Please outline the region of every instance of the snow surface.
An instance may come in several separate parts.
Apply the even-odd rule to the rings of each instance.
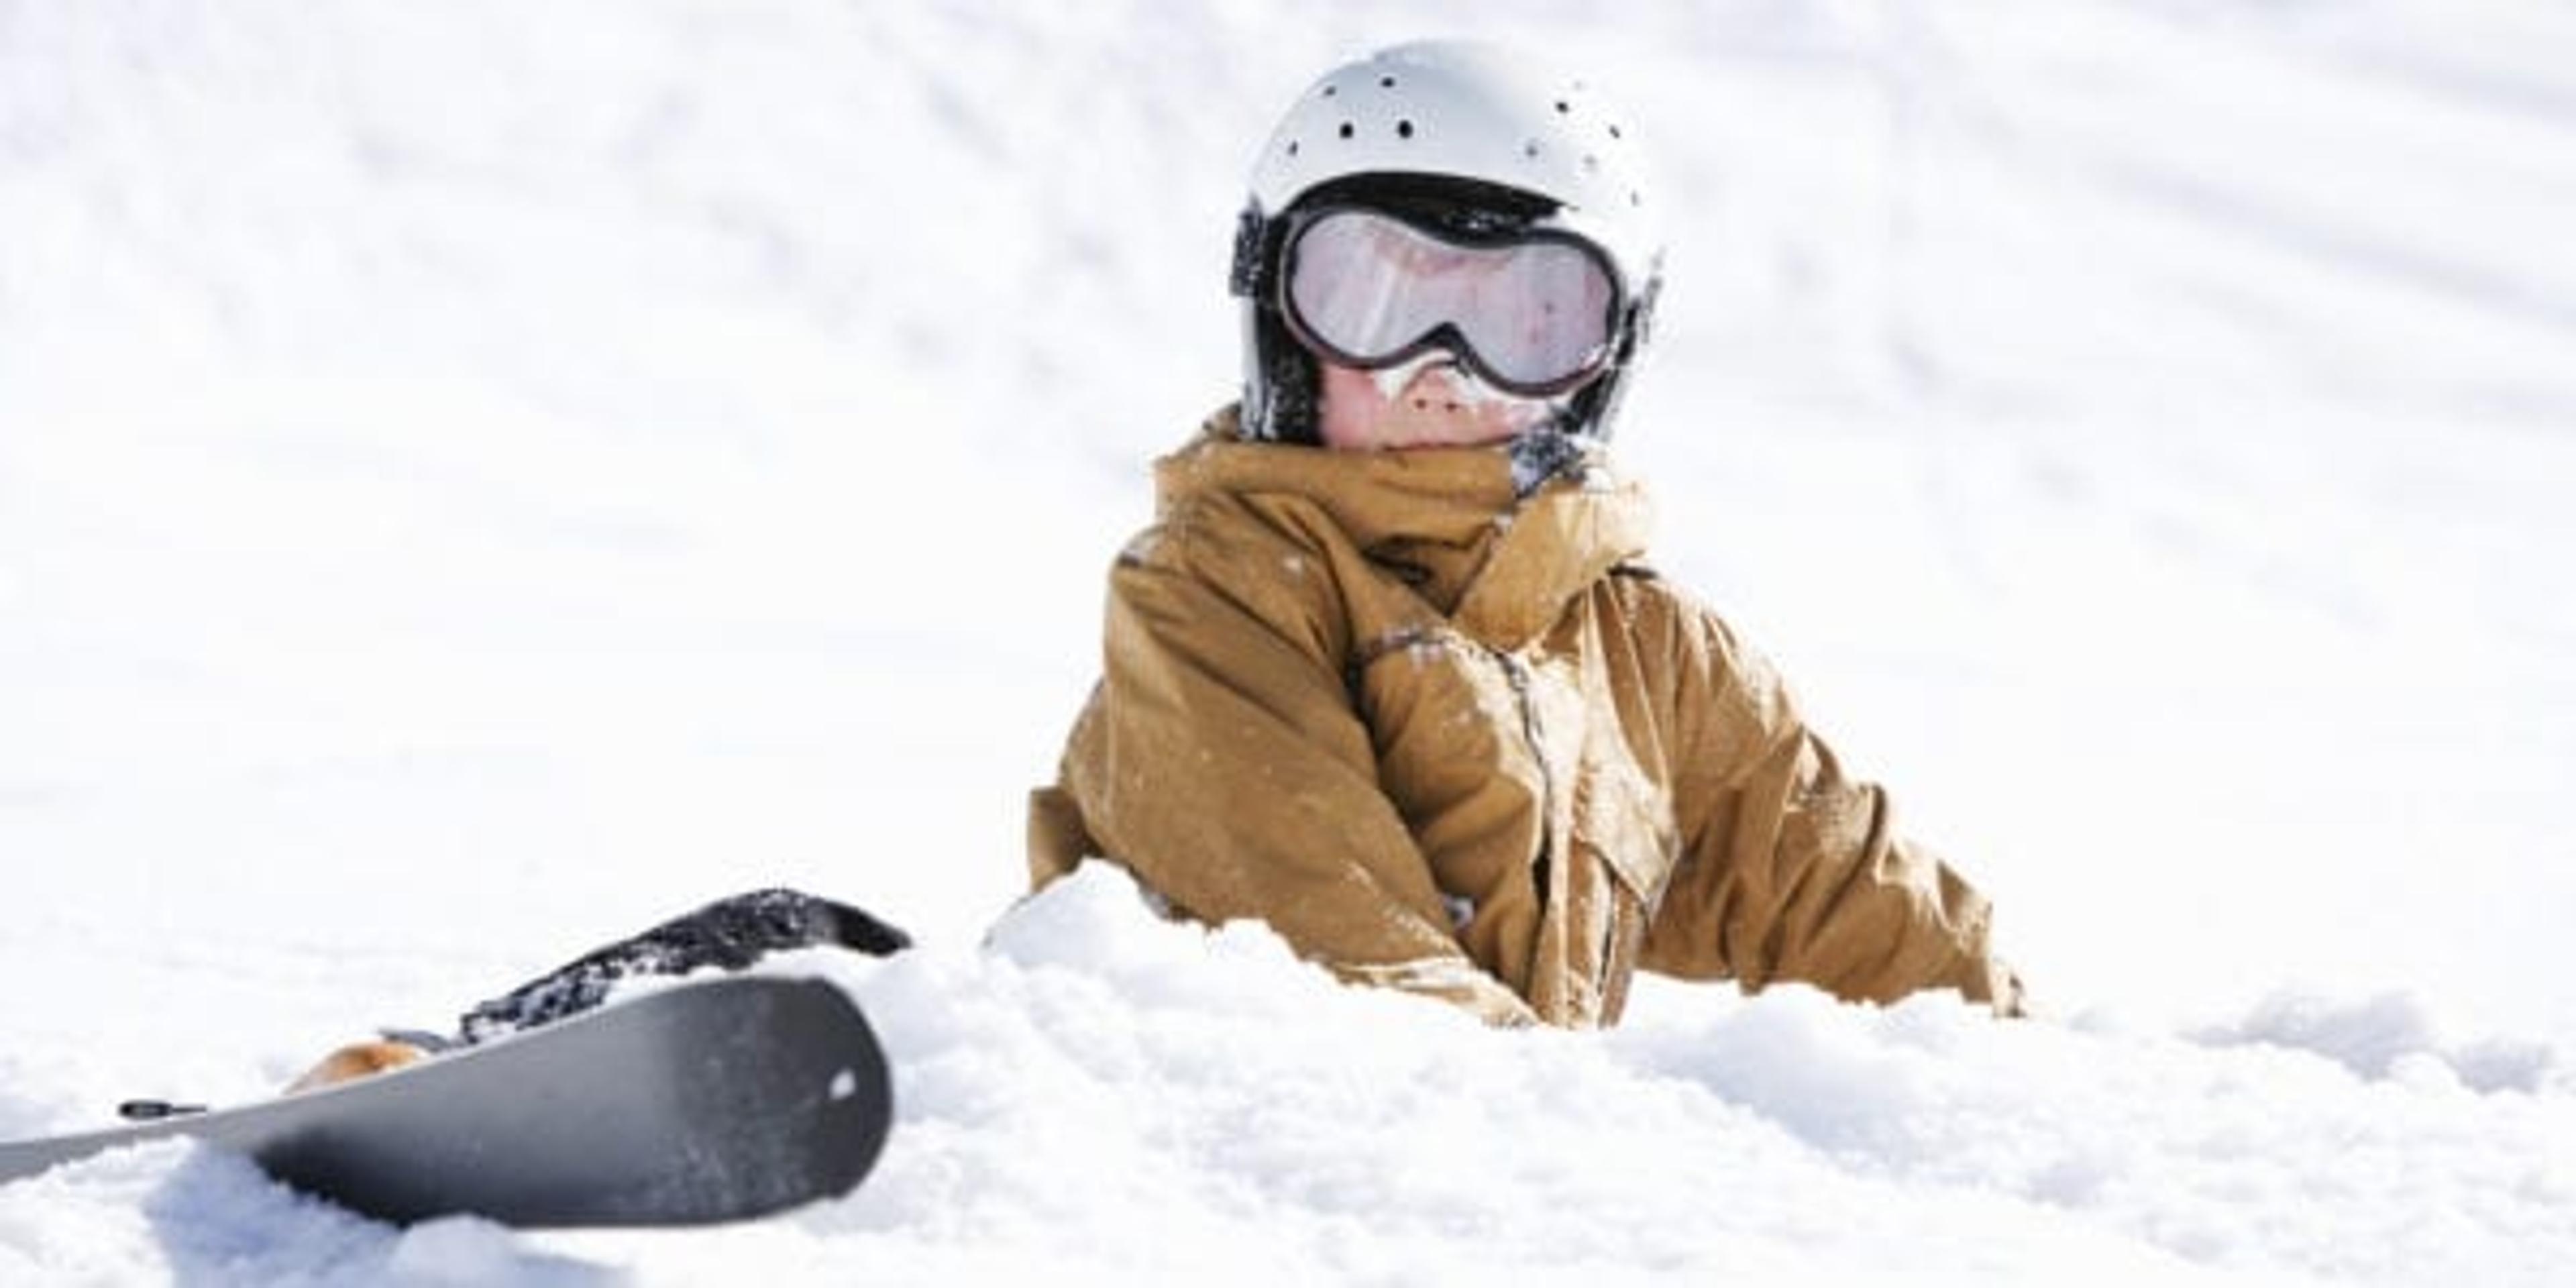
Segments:
[[[0,1283],[1270,1281],[2568,1283],[2576,1272],[2576,843],[2559,820],[2576,764],[2576,82],[2576,19],[2545,5],[2094,0],[2028,7],[1674,0],[1595,19],[1578,3],[993,7],[882,3],[0,3],[0,1100],[0,1137],[90,1126],[128,1095],[244,1099],[374,1023],[421,1024],[719,892],[789,882],[869,905],[924,941],[888,964],[799,959],[862,997],[897,1058],[903,1118],[878,1174],[852,1199],[756,1225],[685,1234],[517,1233],[466,1220],[390,1230],[277,1189],[238,1159],[155,1145],[0,1187]],[[1237,325],[1220,285],[1246,161],[1284,101],[1327,63],[1378,42],[1462,29],[1540,44],[1616,84],[1662,159],[1675,246],[1658,343],[1625,414],[1621,449],[1659,488],[1662,562],[1780,660],[1838,746],[1988,890],[2046,1017],[2004,1026],[1937,997],[1880,1010],[1653,982],[1615,1033],[1488,1033],[1435,1006],[1335,988],[1258,929],[1166,926],[1105,872],[1018,909],[1020,812],[1093,673],[1100,573],[1150,508],[1145,467],[1229,392]]]

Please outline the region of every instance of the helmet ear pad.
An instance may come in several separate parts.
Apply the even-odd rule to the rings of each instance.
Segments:
[[[1616,345],[1610,360],[1598,377],[1577,392],[1566,420],[1569,432],[1588,435],[1606,443],[1634,362],[1649,337],[1656,298],[1662,282],[1658,275],[1642,284],[1620,320]]]
[[[1320,444],[1320,373],[1316,358],[1291,336],[1275,304],[1249,298],[1244,305],[1246,379],[1240,426],[1242,436],[1255,440],[1314,446]]]
[[[1242,301],[1244,377],[1237,432],[1243,439],[1312,445],[1320,444],[1319,422],[1320,372],[1312,355],[1290,334],[1280,313],[1276,293],[1287,221],[1265,217],[1257,206],[1246,206],[1239,218],[1229,278],[1229,292]]]

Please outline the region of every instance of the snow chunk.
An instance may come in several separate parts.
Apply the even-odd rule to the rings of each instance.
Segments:
[[[389,1235],[386,1228],[285,1188],[236,1155],[164,1139],[61,1166],[33,1179],[0,1187],[0,1283],[175,1283],[214,1285],[365,1281],[378,1266]]]
[[[520,1284],[535,1288],[590,1288],[621,1281],[623,1276],[579,1261],[535,1252],[525,1246],[525,1235],[480,1217],[456,1216],[427,1221],[409,1227],[395,1240],[385,1265],[386,1277],[402,1284],[453,1285],[464,1288],[501,1283]]]
[[[1318,968],[1295,968],[1295,955],[1269,927],[1256,921],[1233,922],[1213,929],[1163,915],[1157,898],[1116,865],[1094,861],[1015,906],[988,932],[986,947],[1006,958],[1027,967],[1067,967],[1115,980],[1135,996],[1174,1001],[1223,995],[1234,1008],[1264,996],[1284,1007],[1310,1003],[1318,989],[1339,990],[1339,985]]]
[[[2408,1078],[2421,1083],[2432,1065],[2440,1070],[2440,1077],[2479,1092],[2540,1090],[2558,1064],[2553,1048],[2542,1043],[2490,1038],[2456,1046],[2443,1041],[2433,1012],[2421,998],[2407,992],[2388,992],[2355,1000],[2339,1000],[2297,991],[2280,991],[2259,1002],[2241,1021],[2201,1029],[2199,1039],[2215,1046],[2267,1045],[2308,1052],[2329,1059],[2365,1079]]]

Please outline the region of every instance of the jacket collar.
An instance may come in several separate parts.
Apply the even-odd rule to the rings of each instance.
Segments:
[[[1652,515],[1642,486],[1618,477],[1598,444],[1525,498],[1516,495],[1510,455],[1499,448],[1437,448],[1365,453],[1242,440],[1237,436],[1234,407],[1213,415],[1192,443],[1157,463],[1158,506],[1166,514],[1192,494],[1289,495],[1318,506],[1371,560],[1410,571],[1420,592],[1470,638],[1511,651],[1532,643],[1561,616],[1568,602],[1615,566],[1643,555]]]

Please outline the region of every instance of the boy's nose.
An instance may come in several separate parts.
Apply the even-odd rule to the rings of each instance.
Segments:
[[[1467,376],[1453,359],[1445,359],[1419,370],[1400,395],[1399,401],[1408,409],[1416,413],[1430,415],[1472,415],[1473,392]]]

